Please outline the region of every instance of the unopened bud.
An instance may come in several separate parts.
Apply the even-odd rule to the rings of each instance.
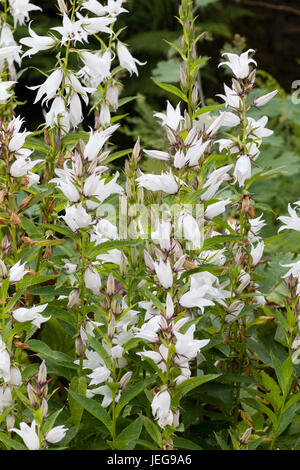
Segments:
[[[64,0],[57,0],[58,6],[59,9],[61,13],[67,13],[67,7]]]
[[[28,383],[27,386],[27,393],[30,403],[32,407],[36,407],[37,403],[36,393],[34,389],[30,383]]]
[[[47,382],[47,369],[45,361],[43,360],[39,368],[38,378],[38,382],[41,386],[45,383]]]
[[[166,131],[168,139],[171,145],[175,145],[177,142],[176,137],[173,132],[169,129],[166,130],[168,131]]]
[[[75,306],[80,306],[81,304],[80,294],[80,290],[78,289],[73,289],[69,295],[68,299],[68,303],[67,307],[70,308],[74,307]]]
[[[129,382],[132,376],[132,372],[128,371],[130,372],[125,373],[122,377],[120,381],[119,386],[120,389],[124,389]]]
[[[48,414],[48,404],[46,399],[44,398],[42,399],[41,408],[41,413],[43,418],[46,418]]]
[[[140,139],[138,138],[133,149],[132,155],[134,159],[135,163],[138,163],[140,151]]]
[[[126,194],[129,199],[131,199],[133,195],[131,187],[131,183],[129,179],[127,178],[126,182],[125,187]]]
[[[194,105],[195,107],[198,102],[199,96],[198,92],[198,88],[196,85],[193,87],[191,99],[193,107]]]
[[[247,429],[243,434],[240,440],[240,442],[242,445],[246,445],[248,442],[251,435],[253,431],[253,428],[251,427]]]
[[[22,225],[21,222],[20,218],[17,213],[13,212],[12,212],[10,217],[10,221],[11,221],[13,225],[18,226],[16,227],[21,228]]]
[[[121,310],[120,303],[117,299],[113,299],[112,306],[112,310],[115,316],[119,316],[121,314]]]
[[[78,357],[82,356],[84,353],[84,345],[82,340],[80,336],[77,336],[75,340],[75,350]]]
[[[182,67],[181,65],[180,68],[180,80],[181,84],[185,90],[188,86],[188,84],[186,74],[183,68]]]
[[[19,209],[23,209],[28,206],[33,197],[33,195],[31,194],[29,195],[23,199],[19,206]]]
[[[121,256],[120,269],[120,273],[123,277],[125,275],[127,267],[127,262],[126,257],[122,251]]]
[[[11,432],[11,429],[14,427],[15,423],[15,418],[13,414],[11,413],[9,413],[6,417],[6,422],[7,432]]]
[[[109,296],[113,296],[115,292],[115,283],[114,278],[112,273],[110,273],[109,277],[108,275],[107,286],[107,293]]]
[[[72,160],[73,168],[75,175],[79,178],[83,177],[82,176],[82,168],[83,170],[82,160],[80,155],[79,152],[75,151]]]
[[[184,125],[186,129],[190,129],[191,127],[191,120],[189,115],[187,111],[185,109],[184,116],[184,121],[185,119]]]
[[[143,253],[144,257],[144,260],[147,267],[152,271],[156,270],[155,269],[154,264],[154,262],[151,256],[146,249]]]
[[[7,191],[5,190],[1,190],[0,193],[0,204],[2,205],[7,195]]]
[[[131,250],[131,258],[132,264],[133,266],[137,266],[138,262],[138,257],[137,248],[134,246]]]
[[[46,127],[44,130],[44,140],[47,146],[48,144],[50,147],[51,143],[51,139],[48,131]]]
[[[113,109],[115,112],[118,108],[118,104],[119,90],[117,85],[112,85],[114,86],[109,86],[106,93],[106,99]]]
[[[113,317],[111,321],[109,323],[108,327],[108,331],[107,333],[109,338],[113,338],[115,331],[116,324],[115,322],[115,318]]]
[[[184,255],[182,256],[178,259],[174,265],[173,270],[176,272],[178,272],[183,266],[185,262],[186,258],[187,255]]]
[[[1,246],[1,250],[3,251],[4,256],[7,255],[11,248],[11,243],[10,243],[8,238],[7,235],[5,235],[2,240]]]
[[[130,177],[131,173],[129,161],[127,160],[126,159],[124,167],[125,175],[128,177]]]

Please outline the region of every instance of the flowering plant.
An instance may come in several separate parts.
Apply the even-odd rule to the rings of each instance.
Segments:
[[[155,82],[168,96],[165,110],[154,114],[161,129],[163,148],[144,148],[139,138],[131,150],[117,149],[117,136],[124,116],[115,114],[124,103],[120,98],[125,73],[138,76],[145,62],[134,57],[122,39],[122,28],[118,30],[118,16],[130,14],[123,0],[57,0],[58,25],[38,36],[29,15],[42,9],[28,0],[2,1],[0,53],[1,73],[0,93],[1,135],[0,293],[1,303],[0,371],[0,445],[8,449],[86,448],[137,449],[250,449],[279,447],[290,424],[297,421],[299,406],[299,261],[286,264],[276,301],[260,287],[267,238],[262,235],[266,222],[254,189],[257,182],[273,176],[277,171],[264,168],[263,142],[273,135],[266,114],[258,118],[254,115],[276,96],[277,90],[255,96],[256,64],[252,48],[241,54],[225,53],[219,66],[231,73],[217,104],[205,107],[199,88],[199,68],[208,60],[198,55],[202,35],[198,33],[192,0],[181,0],[178,19],[183,31],[180,44],[171,44],[181,62],[179,86]],[[26,131],[24,119],[16,111],[17,100],[14,89],[23,58],[46,53],[55,54],[56,63],[51,71],[42,71],[39,85],[30,87],[33,103],[40,103],[45,121],[33,132]],[[281,216],[282,229],[300,230],[298,203],[289,207],[289,216]],[[29,34],[17,44],[14,38],[15,29],[26,22]],[[83,131],[87,109],[95,117],[92,129]],[[126,156],[124,168],[117,170],[112,162]],[[260,339],[269,333],[269,347]],[[144,171],[144,160],[153,171]],[[88,445],[85,436],[94,437]]]

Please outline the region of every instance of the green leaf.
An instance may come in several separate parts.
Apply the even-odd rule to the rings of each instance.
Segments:
[[[138,395],[147,387],[153,382],[154,382],[157,377],[156,373],[151,377],[149,377],[145,380],[137,384],[130,389],[123,392],[119,401],[116,407],[115,414],[116,412],[116,417],[118,417],[124,407],[134,398]]]
[[[71,396],[69,398],[69,405],[72,418],[74,424],[77,428],[80,424],[81,420],[84,408],[81,404],[80,404]],[[73,377],[73,378],[70,384],[69,390],[70,390],[79,394],[79,395],[86,396],[86,390],[87,388],[86,379],[83,375],[82,377]]]
[[[7,434],[0,432],[0,441],[4,443],[7,446],[15,450],[27,450],[27,448],[22,444],[17,441],[14,440],[7,437]]]
[[[158,446],[160,449],[162,445],[162,436],[160,430],[156,424],[152,420],[145,416],[141,416],[144,426],[149,435]]]
[[[222,105],[217,105],[205,106],[199,109],[194,113],[193,118],[194,119],[195,119],[201,115],[207,113],[211,112],[224,106],[224,104],[220,104]]]
[[[209,375],[205,375],[198,377],[194,377],[187,380],[186,380],[182,383],[176,387],[172,397],[172,405],[176,408],[180,405],[180,401],[187,393],[203,384],[213,380],[220,376],[219,374],[211,374]]]
[[[112,426],[112,422],[111,418],[104,408],[98,403],[94,399],[88,398],[77,393],[71,390],[68,390],[69,395],[77,402],[86,410],[96,418],[104,424],[111,434]]]
[[[266,389],[267,390],[266,395],[267,400],[271,403],[276,413],[280,410],[282,403],[283,398],[279,387],[272,377],[271,377],[263,371],[262,370],[261,375],[261,376],[263,384]]]
[[[117,437],[117,441],[122,441],[123,439],[126,443],[125,446],[120,449],[121,450],[134,450],[134,449],[142,431],[143,423],[140,417],[138,417],[135,421],[130,424],[124,429],[121,432]]]
[[[194,450],[203,450],[199,445],[195,443],[188,439],[180,437],[175,437],[174,440],[174,444],[175,448],[179,449]]]
[[[47,344],[42,341],[38,340],[29,340],[27,343],[31,350],[36,352],[44,358],[48,358],[63,366],[68,368],[77,370],[78,367],[67,354],[62,353],[64,352],[56,351],[52,350]]]
[[[187,102],[187,98],[185,94],[179,89],[173,85],[169,84],[161,83],[157,82],[156,80],[152,78],[156,85],[172,94],[176,95],[177,96],[182,100],[186,102]]]
[[[205,250],[209,249],[213,246],[229,242],[233,242],[239,240],[240,240],[244,237],[239,236],[231,235],[222,236],[224,235],[219,235],[210,238],[204,241],[204,243],[202,249]]]

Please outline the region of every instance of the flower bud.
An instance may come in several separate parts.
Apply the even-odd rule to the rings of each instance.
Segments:
[[[120,381],[119,386],[120,389],[124,389],[129,382],[132,376],[132,372],[128,371],[130,372],[125,373],[122,377]]]
[[[113,85],[108,87],[106,95],[106,99],[113,109],[115,112],[118,108],[118,103],[119,91],[117,85]]]
[[[44,398],[42,399],[41,408],[41,413],[43,418],[45,419],[47,417],[48,413],[48,404],[46,399]]]
[[[43,360],[40,366],[38,376],[38,382],[42,387],[47,381],[47,368],[44,360]]]
[[[75,340],[75,350],[78,357],[82,356],[84,353],[84,345],[82,340],[80,336],[77,336]]]
[[[35,408],[37,405],[37,401],[36,394],[35,390],[29,382],[27,385],[27,393],[31,406]]]
[[[188,85],[187,80],[186,74],[183,68],[182,67],[181,65],[180,67],[180,79],[181,85],[182,85],[184,89],[186,89]]]
[[[81,304],[80,294],[80,290],[78,289],[73,289],[69,295],[68,299],[68,303],[67,307],[70,308],[71,308],[75,306],[80,306]]]
[[[198,91],[198,87],[196,86],[194,86],[192,92],[191,99],[193,107],[194,105],[195,107],[198,102],[199,96]]]
[[[113,338],[115,331],[115,326],[116,326],[115,322],[115,318],[113,317],[111,321],[109,323],[108,327],[108,331],[107,333],[109,338]]]
[[[112,273],[110,273],[109,277],[108,275],[107,286],[107,293],[109,296],[113,296],[115,292],[115,283],[114,278]]]
[[[13,387],[20,387],[22,384],[22,376],[20,371],[19,368],[13,365],[10,368],[10,379],[8,383]]]
[[[140,138],[138,138],[133,149],[132,155],[134,159],[135,163],[137,163],[139,159],[140,149]]]
[[[67,13],[67,8],[66,4],[64,0],[57,0],[58,6],[59,9],[61,13]]]
[[[7,432],[11,432],[11,429],[14,427],[15,423],[15,418],[13,414],[11,413],[9,413],[6,417],[6,422]]]
[[[121,310],[120,303],[117,299],[113,299],[112,305],[112,309],[113,313],[115,316],[119,316],[121,314]]]

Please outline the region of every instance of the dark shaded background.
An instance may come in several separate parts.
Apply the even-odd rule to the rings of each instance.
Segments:
[[[300,37],[300,0],[293,1],[289,0],[264,1],[246,0],[220,0],[198,9],[197,26],[203,31],[208,31],[209,37],[201,43],[199,53],[212,58],[202,73],[203,86],[205,97],[211,97],[221,92],[222,83],[226,78],[223,69],[217,69],[221,52],[233,46],[237,52],[242,52],[243,47],[256,49],[255,57],[259,67],[273,76],[286,91],[290,93],[292,81],[300,79],[299,51]],[[163,39],[174,40],[181,34],[175,16],[178,10],[178,0],[129,0],[126,6],[131,13],[119,16],[119,27],[128,26],[121,36],[121,40],[130,44],[133,55],[143,61],[147,60],[147,65],[139,68],[140,77],[126,77],[126,86],[121,96],[130,96],[140,93],[144,95],[151,108],[156,110],[164,107],[165,99],[172,99],[155,86],[151,79],[152,71],[160,60],[166,60],[169,48]],[[42,69],[51,69],[55,62],[55,56],[43,52],[24,61],[22,66],[25,70],[20,77],[16,93],[26,103],[19,112],[25,117],[27,126],[31,131],[43,121],[40,104],[32,105],[36,93],[28,90],[27,86],[39,84],[44,80],[35,67]],[[43,14],[32,12],[33,28],[38,34],[45,34],[48,28],[58,25],[60,20],[56,13],[56,0],[47,1],[35,1],[43,7]],[[134,102],[127,104],[125,111],[134,117],[136,110]],[[120,148],[128,146],[131,139],[123,134],[124,142],[119,142]],[[19,29],[19,37],[27,36],[27,27]],[[86,130],[92,122],[87,119],[84,126]]]

